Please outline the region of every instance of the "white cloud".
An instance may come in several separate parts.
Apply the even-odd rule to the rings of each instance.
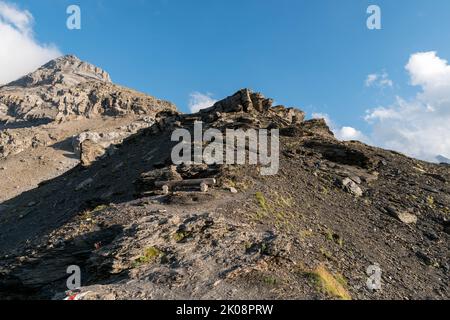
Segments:
[[[342,127],[335,132],[336,137],[340,140],[346,141],[355,140],[363,141],[367,141],[367,139],[362,132],[352,127]]]
[[[369,74],[366,79],[365,83],[366,87],[378,87],[380,88],[393,87],[393,83],[392,79],[391,81],[387,72],[383,71],[384,72],[380,73]]]
[[[396,101],[390,106],[376,108],[367,112],[366,120],[373,125],[373,131],[370,139],[376,144],[385,148],[396,150],[411,156],[430,161],[436,161],[436,157],[440,155],[449,158],[450,154],[450,67],[447,61],[438,57],[436,52],[421,52],[412,54],[405,68],[409,73],[411,85],[418,86],[422,89],[415,97],[408,99],[397,97]]]
[[[447,61],[438,57],[436,52],[425,52],[412,55],[405,69],[409,72],[411,79],[411,84],[417,86],[421,86],[423,91],[419,94],[418,99],[423,102],[436,105],[436,108],[445,103],[447,109],[450,99],[450,95],[449,91],[450,85],[450,66]]]
[[[352,127],[345,126],[341,127],[337,126],[331,119],[328,114],[318,113],[313,113],[312,117],[315,119],[324,119],[334,134],[336,138],[342,141],[347,141],[356,140],[366,142],[370,141],[362,132]]]
[[[195,113],[201,110],[201,109],[205,109],[210,107],[214,105],[214,104],[218,101],[212,98],[212,94],[208,93],[207,94],[203,94],[199,92],[194,92],[190,94],[189,106],[191,113]]]
[[[401,118],[401,114],[395,110],[393,109],[383,107],[379,107],[372,110],[367,110],[366,113],[365,120],[370,123],[374,123],[376,120],[380,120],[397,118]],[[402,101],[400,97],[397,97],[397,101],[401,106],[402,102]]]
[[[341,140],[358,140],[388,149],[395,150],[416,158],[434,162],[450,158],[450,66],[447,60],[440,58],[435,51],[412,54],[405,68],[409,75],[411,85],[420,87],[420,92],[412,98],[406,98],[397,96],[395,101],[390,106],[382,106],[366,111],[365,119],[371,126],[369,137],[352,127],[338,127],[327,114],[314,114],[313,118],[324,118],[337,138]],[[384,87],[393,85],[387,73],[368,75],[366,82],[367,87]]]
[[[366,79],[365,83],[366,87],[370,87],[370,86],[374,85],[374,84],[378,78],[378,75],[376,74],[369,74]]]
[[[53,45],[40,44],[35,39],[33,33],[33,16],[26,10],[21,10],[15,5],[0,0],[0,84],[4,84],[17,79],[26,74],[33,71],[48,61],[61,55],[58,49]]]

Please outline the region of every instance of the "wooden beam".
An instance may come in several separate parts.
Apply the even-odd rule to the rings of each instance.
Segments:
[[[212,186],[216,184],[216,179],[212,178],[206,178],[204,179],[194,179],[182,180],[176,181],[178,180],[166,181],[156,181],[155,184],[156,187],[162,187],[166,186],[170,188],[170,187],[183,186],[200,186],[204,184],[208,186]]]

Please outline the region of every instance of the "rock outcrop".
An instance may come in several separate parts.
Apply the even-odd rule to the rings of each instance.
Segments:
[[[304,112],[294,108],[287,108],[283,106],[273,106],[273,100],[265,98],[262,94],[253,92],[249,89],[242,89],[233,95],[222,100],[216,103],[211,107],[200,111],[201,115],[217,115],[219,116],[224,113],[240,113],[249,116],[257,114],[263,114],[280,119],[284,119],[284,124],[301,124],[305,118],[305,114]]]

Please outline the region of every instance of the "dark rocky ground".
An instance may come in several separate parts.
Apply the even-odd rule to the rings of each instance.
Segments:
[[[68,265],[79,265],[82,269],[84,299],[326,299],[346,298],[361,299],[449,299],[450,167],[414,160],[397,153],[368,146],[358,142],[338,142],[322,120],[305,121],[302,112],[281,107],[270,108],[270,101],[244,90],[198,114],[182,115],[175,112],[162,113],[153,127],[141,131],[116,147],[111,156],[101,158],[88,167],[79,166],[59,177],[0,205],[0,297],[4,299],[60,299],[65,296]],[[191,129],[195,120],[203,120],[210,128],[279,128],[281,135],[280,171],[276,176],[261,176],[258,166],[171,166],[170,154],[174,143],[170,141],[172,130],[179,127]],[[163,194],[151,184],[155,180],[173,175],[188,178],[217,178],[217,184],[207,193],[186,190]],[[382,288],[373,292],[366,287],[367,267],[378,263],[382,271]]]

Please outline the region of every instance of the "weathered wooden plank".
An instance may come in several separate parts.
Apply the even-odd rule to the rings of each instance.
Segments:
[[[166,186],[170,187],[181,186],[199,186],[203,184],[210,186],[215,185],[216,183],[216,179],[212,178],[207,178],[203,179],[193,179],[183,180],[175,181],[177,180],[167,181],[156,181],[155,184],[156,187],[161,187]]]

